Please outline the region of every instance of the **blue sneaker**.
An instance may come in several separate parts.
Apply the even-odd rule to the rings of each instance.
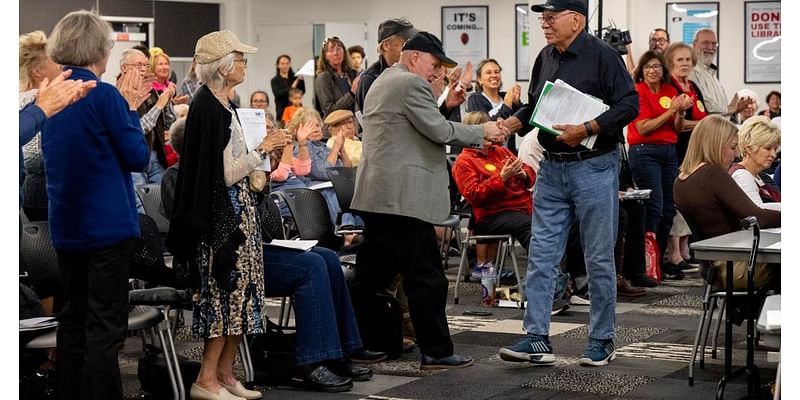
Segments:
[[[499,354],[502,360],[513,362],[528,362],[538,365],[549,365],[555,363],[555,358],[553,354],[553,348],[546,336],[538,335],[529,333],[517,343],[513,345],[504,347],[500,349]]]
[[[590,366],[603,366],[614,360],[616,358],[615,351],[615,347],[612,339],[601,340],[597,339],[589,338],[587,349],[579,360],[579,365]]]
[[[490,268],[494,266],[492,262],[486,262],[481,264],[476,264],[471,274],[471,278],[476,280],[480,282],[485,274],[489,272]]]

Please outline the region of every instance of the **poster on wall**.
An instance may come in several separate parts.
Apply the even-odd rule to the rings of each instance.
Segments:
[[[745,39],[745,83],[781,83],[781,2],[753,2],[745,2],[744,29]]]
[[[531,71],[530,64],[531,60],[530,51],[530,10],[527,3],[515,4],[515,16],[516,26],[515,30],[516,58],[516,81],[529,81]]]
[[[709,2],[705,3],[666,3],[666,25],[669,35],[671,43],[682,42],[692,45],[694,35],[697,30],[705,28],[711,28],[717,35],[717,41],[720,42],[719,25],[719,2]],[[719,65],[718,61],[719,55],[718,53],[714,64]]]
[[[449,6],[442,8],[442,41],[446,55],[459,63],[463,67],[467,62],[471,62],[476,67],[479,62],[488,57],[488,6]]]

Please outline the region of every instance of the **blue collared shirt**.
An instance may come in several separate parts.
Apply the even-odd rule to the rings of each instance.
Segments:
[[[624,141],[621,129],[635,119],[639,112],[639,97],[632,80],[618,53],[603,41],[583,31],[576,38],[562,54],[551,44],[541,50],[532,69],[529,91],[529,102],[514,114],[522,122],[525,133],[534,127],[529,125],[529,121],[546,81],[554,82],[561,79],[579,90],[602,100],[611,108],[595,119],[600,128],[594,149],[608,148]],[[587,150],[583,145],[572,147],[557,141],[555,136],[540,129],[538,139],[545,150],[556,152],[573,152]]]

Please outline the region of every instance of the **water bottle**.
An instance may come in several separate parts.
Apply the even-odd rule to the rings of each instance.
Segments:
[[[482,304],[487,307],[494,307],[495,305],[496,274],[495,267],[491,266],[484,271],[482,277],[481,282],[481,286]]]

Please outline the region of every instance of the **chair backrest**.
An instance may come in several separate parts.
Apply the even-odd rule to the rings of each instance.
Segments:
[[[20,239],[20,255],[30,278],[31,285],[35,288],[39,284],[54,280],[60,282],[60,271],[59,271],[57,254],[52,242],[47,221],[38,221],[23,224],[22,235]]]
[[[167,233],[169,230],[169,220],[160,212],[161,200],[161,188],[160,184],[148,184],[144,185],[136,186],[136,191],[141,201],[147,215],[151,217],[155,222],[160,233]]]
[[[287,205],[291,213],[298,231],[300,239],[307,240],[317,240],[319,246],[325,247],[335,251],[339,251],[343,243],[343,238],[335,236],[333,225],[331,222],[327,204],[323,195],[316,191],[305,188],[295,188],[274,192],[281,197]]]
[[[458,156],[457,154],[448,154],[446,159],[447,161],[447,168],[449,179],[448,189],[450,198],[451,210],[451,214],[456,214],[463,218],[471,218],[472,210],[471,206],[460,192],[452,172],[453,166]]]
[[[156,223],[153,218],[148,215],[139,214],[140,232],[139,238],[135,241],[130,262],[130,277],[143,280],[149,283],[170,286],[174,286],[175,282],[175,272],[166,266],[164,258],[164,250],[163,241]]]
[[[279,208],[272,196],[265,196],[261,204],[260,203],[261,213],[261,223],[262,235],[268,236],[273,239],[285,239],[285,233],[282,219]]]
[[[342,213],[349,212],[350,206],[354,192],[356,175],[356,168],[352,167],[329,167],[327,169],[329,178],[333,186]]]

